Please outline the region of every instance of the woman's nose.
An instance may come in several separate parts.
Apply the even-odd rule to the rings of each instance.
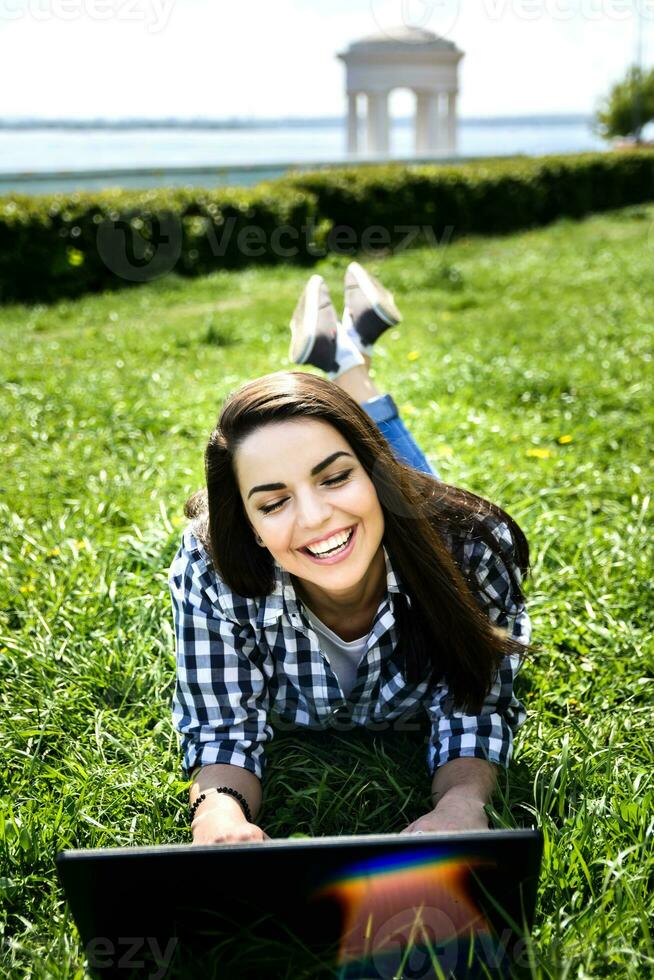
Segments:
[[[332,509],[330,504],[319,495],[312,492],[298,495],[297,502],[297,516],[298,524],[305,528],[312,528],[319,527],[325,523],[331,515]]]

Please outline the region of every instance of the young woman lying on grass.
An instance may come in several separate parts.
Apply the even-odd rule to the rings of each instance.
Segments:
[[[514,733],[526,716],[514,694],[513,683],[532,632],[520,585],[529,568],[529,547],[522,530],[505,511],[481,497],[440,481],[402,422],[392,397],[378,393],[368,373],[374,343],[384,330],[401,320],[391,294],[357,263],[349,265],[345,279],[345,310],[340,324],[322,277],[311,276],[292,318],[291,360],[325,370],[329,380],[304,372],[279,372],[248,382],[227,398],[205,453],[207,487],[190,497],[184,512],[191,519],[169,573],[178,653],[173,718],[182,740],[184,773],[194,776],[190,792],[193,843],[260,841],[267,836],[256,822],[261,803],[265,743],[272,738],[274,724],[319,730],[348,725],[381,731],[426,711],[430,724],[427,760],[432,775],[433,809],[402,830],[408,832],[488,829],[484,808],[494,788],[497,767],[509,766]]]

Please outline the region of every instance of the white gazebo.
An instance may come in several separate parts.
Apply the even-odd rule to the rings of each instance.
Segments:
[[[337,55],[346,65],[346,88],[348,103],[347,147],[349,154],[387,155],[389,151],[389,133],[390,125],[388,103],[390,92],[398,88],[412,89],[416,97],[415,128],[415,150],[418,155],[455,154],[457,147],[457,117],[458,65],[464,55],[454,44],[427,30],[411,27],[398,27],[391,32],[367,37],[350,45],[348,49]],[[366,97],[366,146],[360,146],[358,101],[361,94]]]

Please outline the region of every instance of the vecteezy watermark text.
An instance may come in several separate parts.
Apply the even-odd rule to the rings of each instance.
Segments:
[[[151,216],[146,224],[142,219],[106,219],[99,225],[96,244],[102,262],[119,278],[135,282],[151,281],[173,270],[183,253],[188,264],[192,266],[202,254],[203,261],[237,256],[246,260],[269,257],[289,262],[303,255],[317,260],[329,254],[350,255],[361,253],[371,256],[396,253],[417,244],[431,247],[442,247],[449,244],[454,234],[454,226],[444,226],[440,231],[428,224],[369,225],[360,230],[344,224],[334,226],[322,237],[314,224],[292,225],[279,225],[270,230],[255,224],[244,225],[235,216],[230,216],[218,227],[208,220],[203,222],[199,232],[197,226],[191,238],[186,236],[179,217],[171,213]]]
[[[535,20],[543,18],[568,21],[574,18],[595,22],[604,20],[621,21],[628,20],[637,13],[654,18],[654,0],[479,0],[481,13],[489,19],[497,21],[508,15],[524,20]]]
[[[157,33],[165,29],[170,18],[175,0],[4,0],[0,5],[0,20],[17,20],[21,18],[29,18],[41,22],[59,20],[68,22],[84,18],[97,21],[113,20],[144,23],[149,33]]]
[[[344,224],[334,225],[328,233],[324,244],[315,241],[315,225],[305,224],[299,228],[289,225],[282,225],[275,228],[269,238],[263,228],[253,225],[245,226],[238,231],[236,238],[236,248],[239,254],[251,258],[263,257],[268,251],[280,258],[292,258],[297,256],[302,248],[311,257],[322,258],[328,254],[351,255],[361,252],[371,254],[391,250],[395,252],[401,251],[420,241],[431,246],[448,244],[454,231],[454,226],[447,226],[439,238],[431,225],[371,225],[359,230]],[[206,230],[211,237],[212,253],[217,256],[226,254],[232,240],[237,219],[230,216],[222,227],[220,236],[216,235],[212,225],[208,226]]]
[[[170,938],[163,949],[157,937],[119,937],[115,942],[106,937],[95,937],[86,944],[85,952],[90,968],[99,970],[111,968],[128,971],[141,970],[152,965],[156,967],[154,972],[139,974],[152,980],[162,980],[168,969],[178,941],[176,937]]]
[[[535,21],[542,19],[557,21],[570,21],[574,19],[591,22],[612,21],[626,21],[637,16],[654,20],[654,0],[478,0],[475,6],[475,14],[478,20],[500,21],[508,17],[525,21]],[[459,21],[463,7],[463,0],[399,0],[389,5],[386,0],[370,0],[370,8],[375,23],[387,36],[407,40],[403,29],[430,29],[442,36],[451,37]]]

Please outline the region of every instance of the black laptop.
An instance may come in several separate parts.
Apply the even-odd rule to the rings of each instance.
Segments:
[[[349,836],[287,839],[237,845],[182,845],[61,851],[55,860],[92,973],[102,977],[177,978],[243,980],[385,980],[407,978],[506,978],[530,976],[530,940],[542,851],[542,835],[536,829],[449,834]]]

